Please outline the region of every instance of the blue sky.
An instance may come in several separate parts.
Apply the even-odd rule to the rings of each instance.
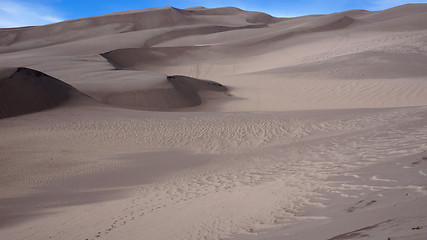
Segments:
[[[404,0],[302,0],[298,1],[292,0],[212,0],[146,0],[104,0],[102,1],[94,0],[0,0],[0,28],[47,24],[60,21],[99,15],[120,11],[167,6],[171,6],[179,8],[184,8],[196,6],[214,7],[233,6],[241,8],[245,10],[262,11],[278,17],[289,17],[313,14],[324,14],[352,9],[380,10],[407,3],[427,3],[427,0],[423,1],[417,0],[408,1]]]

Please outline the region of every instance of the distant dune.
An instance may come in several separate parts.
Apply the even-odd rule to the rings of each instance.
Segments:
[[[236,8],[204,9],[183,10],[170,7],[164,7],[164,8],[141,10],[117,13],[83,19],[72,20],[64,22],[37,27],[30,27],[0,30],[0,52],[6,52],[29,49],[48,46],[67,42],[76,41],[110,35],[154,29],[158,29],[171,27],[188,26],[196,29],[192,31],[197,34],[209,33],[250,26],[264,25],[278,20],[264,13],[252,12],[246,12]],[[220,19],[224,17],[231,18],[234,22],[224,21]],[[186,31],[182,33],[175,33],[175,35],[186,35]],[[210,25],[210,27],[200,28],[204,25]],[[212,24],[212,20],[219,21]],[[201,32],[197,33],[198,28]]]

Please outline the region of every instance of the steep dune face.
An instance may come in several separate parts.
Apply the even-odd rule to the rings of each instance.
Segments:
[[[58,79],[54,78],[39,71],[27,68],[18,68],[8,77],[2,77],[0,81],[0,119],[41,111],[59,106],[72,98],[80,97],[89,98],[72,86]],[[228,88],[217,82],[192,78],[184,76],[169,76],[164,80],[165,84],[161,87],[142,88],[124,91],[113,91],[99,97],[99,101],[103,103],[126,108],[144,110],[169,111],[201,105],[206,91],[215,92],[222,92],[223,99],[227,97],[225,94]],[[3,76],[8,74],[13,69],[6,69],[1,72]]]
[[[118,49],[102,54],[101,55],[107,59],[111,63],[119,69],[135,69],[144,70],[144,66],[174,66],[188,63],[192,64],[202,59],[203,56],[211,59],[215,57],[215,50],[221,51],[222,49],[213,49],[210,47],[199,46],[201,47],[172,47],[140,48]]]
[[[70,85],[43,73],[29,68],[18,68],[10,77],[0,79],[0,118],[6,118],[34,112],[56,107],[70,99],[74,95],[79,95],[78,91]]]
[[[111,93],[107,95],[102,99],[105,103],[128,108],[144,110],[171,111],[181,108],[186,108],[196,106],[202,104],[202,99],[204,95],[203,91],[221,92],[224,93],[229,89],[226,87],[219,83],[212,81],[202,80],[185,76],[168,76],[167,79],[170,85],[169,87],[142,89],[138,90]],[[225,93],[222,97],[226,98]]]

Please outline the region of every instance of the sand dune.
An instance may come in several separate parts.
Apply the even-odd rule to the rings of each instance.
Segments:
[[[0,29],[0,239],[272,239],[379,239],[401,239],[424,240],[427,233],[426,190],[427,152],[427,44],[426,4],[411,4],[376,12],[353,10],[326,15],[314,15],[291,18],[276,18],[264,13],[246,11],[232,7],[213,9],[198,7],[183,9],[169,7],[121,12],[36,27]]]
[[[302,75],[309,76],[311,72],[313,78],[316,77],[342,79],[382,79],[405,78],[421,78],[427,75],[427,71],[424,67],[427,63],[427,56],[416,52],[400,52],[372,51],[368,51],[336,57],[323,61],[319,61],[277,69],[267,70],[263,72],[287,75]]]
[[[1,113],[0,118],[6,118],[44,110],[56,107],[73,98],[87,98],[89,101],[89,96],[80,92],[72,86],[62,81],[35,70],[26,68],[19,68],[9,77],[4,77],[1,81],[1,93],[0,104]],[[206,99],[204,91],[223,92],[222,98],[227,98],[226,92],[228,88],[213,81],[201,80],[184,76],[169,76],[165,78],[165,86],[148,87],[137,90],[116,92],[112,92],[99,96],[99,102],[112,105],[135,109],[146,110],[171,111],[176,108],[186,108],[202,104],[202,99]],[[12,69],[5,69],[3,75],[9,73]],[[217,94],[217,98],[222,96]]]
[[[177,108],[186,108],[200,105],[205,94],[201,91],[223,92],[223,98],[227,98],[226,92],[228,88],[216,82],[212,81],[201,80],[184,76],[168,76],[167,80],[173,88],[168,87],[162,88],[150,88],[143,90],[136,90],[128,92],[110,93],[104,98],[104,102],[115,105],[125,107],[136,109],[147,110],[170,111]]]
[[[71,98],[81,97],[85,96],[71,86],[61,81],[36,70],[25,68],[19,68],[9,77],[3,77],[0,81],[0,118],[6,118],[44,110],[59,106]]]
[[[229,8],[198,10],[183,10],[170,7],[165,8],[153,9],[110,14],[102,16],[68,21],[39,27],[31,27],[11,29],[4,29],[0,30],[0,43],[1,45],[0,52],[6,52],[22,50],[48,46],[62,43],[108,35],[152,29],[183,26],[190,25],[194,25],[197,20],[197,25],[210,24],[214,22],[220,26],[229,27],[235,27],[241,25],[246,26],[250,24],[268,24],[276,19],[264,13],[246,12],[236,8]],[[230,16],[232,21],[221,21],[222,16]],[[208,18],[198,18],[199,14]],[[218,28],[221,32],[225,29]]]

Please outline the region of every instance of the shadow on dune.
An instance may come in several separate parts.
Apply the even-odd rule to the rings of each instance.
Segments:
[[[217,82],[205,80],[179,75],[167,76],[167,82],[172,86],[168,87],[149,89],[142,89],[125,92],[111,93],[106,96],[102,101],[108,104],[134,109],[158,111],[171,111],[175,109],[191,107],[197,106],[203,103],[203,96],[205,91],[216,92],[223,92],[226,97],[229,89],[225,86]],[[118,70],[131,69],[136,64],[142,63],[164,65],[173,65],[175,60],[172,56],[180,56],[190,51],[206,48],[202,47],[155,48],[155,49],[144,47],[146,48],[140,48],[118,49],[100,55]]]
[[[80,95],[84,95],[70,85],[53,77],[32,69],[20,67],[8,77],[0,78],[0,119],[36,112],[56,107],[70,99],[73,96]]]
[[[181,47],[158,47],[126,48],[113,50],[100,55],[105,58],[106,60],[118,70],[150,70],[150,68],[146,68],[146,66],[174,66],[182,63],[183,62],[190,62],[199,61],[208,56],[211,58],[224,50],[216,47],[198,46],[183,46]]]
[[[56,180],[44,186],[33,188],[38,192],[20,197],[4,198],[0,198],[0,228],[20,223],[29,220],[54,213],[56,208],[97,203],[119,199],[128,196],[129,187],[153,183],[158,179],[186,169],[198,167],[208,163],[211,158],[209,154],[200,154],[196,155],[182,151],[164,151],[160,152],[146,152],[127,154],[118,154],[112,158],[127,164],[95,173],[87,173]]]
[[[203,90],[212,91],[225,92],[229,89],[227,87],[219,83],[213,81],[203,80],[198,79],[179,75],[172,76],[168,76],[168,79],[179,93],[186,97],[191,105],[190,106],[201,105],[202,101],[198,93],[200,91],[205,91]]]
[[[108,94],[103,100],[104,103],[127,108],[143,110],[160,111],[172,111],[176,109],[198,106],[202,104],[206,91],[224,93],[221,97],[227,97],[228,88],[222,84],[212,81],[193,78],[185,76],[176,75],[174,76],[167,76],[167,82],[172,86],[161,88],[143,89],[131,91],[112,93]]]
[[[0,119],[7,118],[54,108],[70,100],[79,96],[89,97],[72,86],[60,80],[35,70],[27,68],[19,68],[14,71],[13,69],[8,69],[1,74],[2,76],[12,73],[9,77],[0,77]],[[175,109],[197,106],[203,103],[202,91],[221,92],[226,93],[229,89],[220,83],[183,76],[170,76],[165,80],[171,87],[147,89],[138,89],[131,91],[112,93],[108,93],[101,101],[104,103],[116,106],[140,110],[163,111],[172,111]]]
[[[0,228],[21,223],[28,220],[51,214],[54,212],[53,208],[81,205],[101,202],[116,199],[120,199],[126,195],[125,190],[110,190],[88,191],[83,191],[79,192],[66,190],[62,191],[43,191],[39,193],[24,197],[8,198],[0,199]]]

